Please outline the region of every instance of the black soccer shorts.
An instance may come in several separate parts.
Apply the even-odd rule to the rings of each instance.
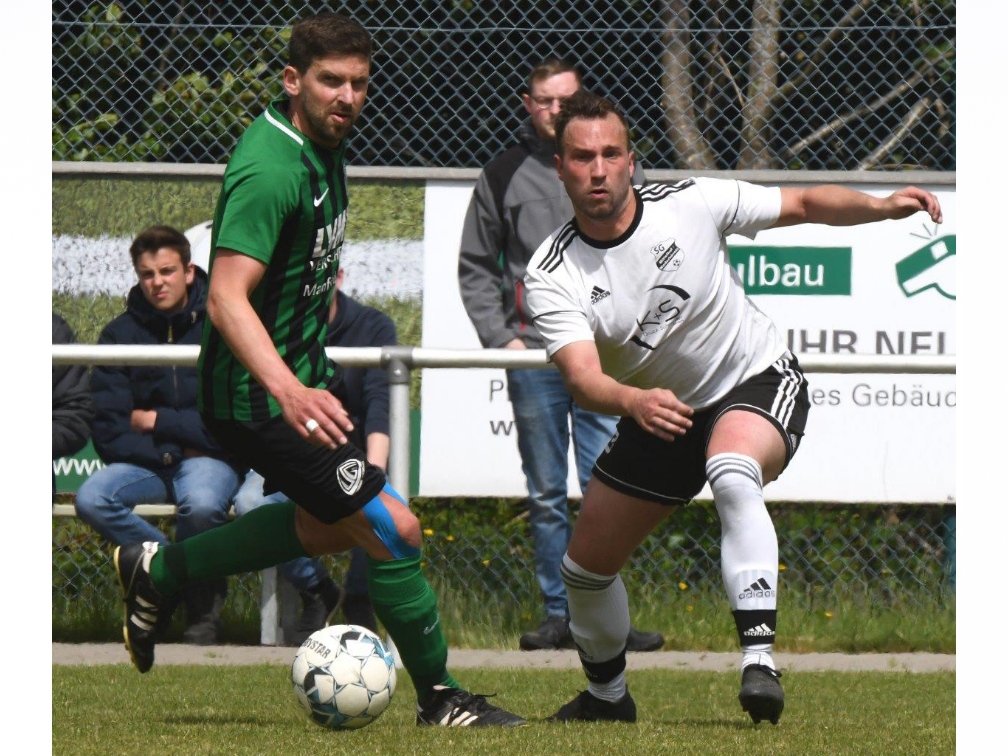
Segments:
[[[385,472],[368,462],[364,453],[353,441],[334,450],[311,443],[302,437],[281,417],[255,423],[204,417],[204,422],[212,435],[235,457],[264,477],[264,495],[280,491],[319,520],[331,524],[360,510],[381,491],[386,482]]]
[[[601,482],[627,495],[667,505],[683,504],[693,499],[702,489],[706,481],[706,450],[715,422],[728,410],[746,410],[762,415],[775,426],[783,438],[786,449],[785,468],[796,452],[804,433],[810,404],[804,374],[793,354],[787,352],[768,368],[733,389],[712,405],[694,413],[692,428],[672,442],[665,441],[641,428],[632,417],[623,417],[617,425],[616,432],[594,466],[593,473]]]

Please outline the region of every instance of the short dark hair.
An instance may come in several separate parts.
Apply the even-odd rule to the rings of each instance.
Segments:
[[[580,87],[582,78],[579,70],[571,63],[563,58],[555,57],[547,57],[531,68],[527,80],[527,91],[531,92],[532,86],[535,82],[558,75],[565,73],[573,73]]]
[[[621,108],[612,100],[581,89],[563,102],[554,123],[556,154],[563,156],[563,136],[570,121],[578,118],[588,120],[601,120],[612,114],[616,115],[623,126],[626,135],[627,149],[631,147],[629,125]]]
[[[344,15],[333,12],[325,12],[299,20],[293,25],[288,50],[288,64],[301,73],[305,72],[315,60],[332,55],[359,56],[364,57],[370,62],[373,50],[371,37],[367,31],[356,21]]]
[[[191,260],[191,247],[188,239],[183,233],[172,227],[163,225],[154,225],[143,230],[135,237],[129,249],[134,268],[136,268],[139,257],[144,254],[157,252],[159,249],[167,247],[178,252],[184,265],[188,265]]]

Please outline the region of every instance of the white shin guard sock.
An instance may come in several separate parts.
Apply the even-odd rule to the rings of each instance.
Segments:
[[[706,470],[721,523],[721,562],[723,583],[738,624],[740,617],[750,616],[760,618],[773,617],[772,621],[766,619],[753,628],[739,627],[740,634],[751,634],[751,644],[742,639],[743,667],[755,662],[774,667],[770,654],[776,619],[778,563],[778,543],[775,529],[764,502],[761,467],[754,459],[740,454],[724,453],[708,459]]]
[[[583,569],[564,554],[561,571],[567,590],[571,632],[583,662],[598,664],[612,660],[624,653],[630,626],[628,599],[625,587],[619,575],[598,575]],[[589,681],[589,691],[602,700],[618,701],[625,692],[625,678],[621,669],[617,675],[608,680]]]

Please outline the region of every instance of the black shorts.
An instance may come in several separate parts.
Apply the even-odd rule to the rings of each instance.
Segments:
[[[706,481],[706,450],[715,422],[728,410],[748,410],[764,416],[779,430],[786,447],[785,468],[796,452],[805,429],[809,407],[806,379],[794,355],[788,352],[766,370],[737,386],[713,405],[695,412],[692,427],[673,442],[665,441],[641,428],[632,417],[624,417],[619,421],[615,434],[595,464],[592,474],[611,488],[631,496],[667,505],[681,504],[692,500],[702,489]]]
[[[386,482],[385,472],[369,463],[363,451],[352,442],[333,450],[313,444],[304,439],[281,417],[257,423],[203,417],[204,422],[210,432],[229,452],[264,477],[264,494],[280,491],[322,522],[333,523],[356,512],[377,496]]]

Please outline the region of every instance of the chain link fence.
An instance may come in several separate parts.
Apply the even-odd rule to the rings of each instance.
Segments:
[[[808,606],[831,608],[846,601],[878,609],[898,609],[913,602],[941,602],[954,593],[954,506],[906,506],[898,507],[769,505],[779,536],[780,584],[789,599]],[[531,538],[520,505],[506,518],[472,502],[439,502],[415,503],[425,528],[425,573],[441,594],[478,607],[482,615],[538,617],[542,603],[532,571]],[[674,516],[647,539],[621,574],[637,606],[648,605],[657,611],[678,601],[723,595],[720,568],[720,533],[716,511],[711,503],[694,503]],[[113,547],[74,518],[53,518],[52,620],[54,641],[116,640],[120,620],[121,600],[110,556]],[[231,642],[258,642],[260,582],[257,573],[232,578],[224,615],[240,630],[227,633]],[[338,581],[349,563],[346,554],[322,558]],[[174,521],[168,517],[157,523],[171,536]]]
[[[519,98],[529,67],[548,54],[566,57],[585,71],[585,86],[618,100],[627,111],[638,156],[646,169],[731,170],[956,170],[955,0],[613,0],[433,1],[368,0],[327,6],[354,16],[372,33],[376,46],[371,94],[347,159],[356,166],[479,168],[509,144],[524,115]],[[280,80],[290,22],[321,8],[314,2],[152,2],[148,0],[55,0],[52,6],[52,108],[54,160],[223,164],[247,124],[281,93]]]
[[[519,98],[528,68],[546,55],[565,56],[585,71],[584,86],[618,100],[627,111],[638,156],[646,169],[709,170],[956,171],[955,2],[935,0],[645,0],[481,2],[364,0],[325,6],[351,14],[372,32],[376,46],[371,92],[348,155],[350,165],[382,167],[479,168],[510,144],[524,116]],[[281,92],[280,79],[290,22],[323,6],[310,2],[55,1],[52,6],[52,160],[223,164],[246,127]],[[842,598],[884,607],[954,590],[954,506],[850,507],[771,505],[779,536],[782,589],[811,601]],[[509,516],[459,524],[467,504],[439,503],[422,511],[428,576],[438,589],[461,592],[491,612],[506,605],[536,617],[541,603],[532,572],[531,538],[519,508]],[[121,603],[111,564],[109,544],[73,518],[53,518],[53,640],[115,640]],[[637,601],[669,602],[671,585],[684,594],[721,593],[718,516],[710,503],[690,506],[644,542],[623,575]],[[246,623],[251,643],[258,639],[259,576],[252,574],[231,579],[226,615]],[[326,557],[335,574],[344,571],[345,557]]]

